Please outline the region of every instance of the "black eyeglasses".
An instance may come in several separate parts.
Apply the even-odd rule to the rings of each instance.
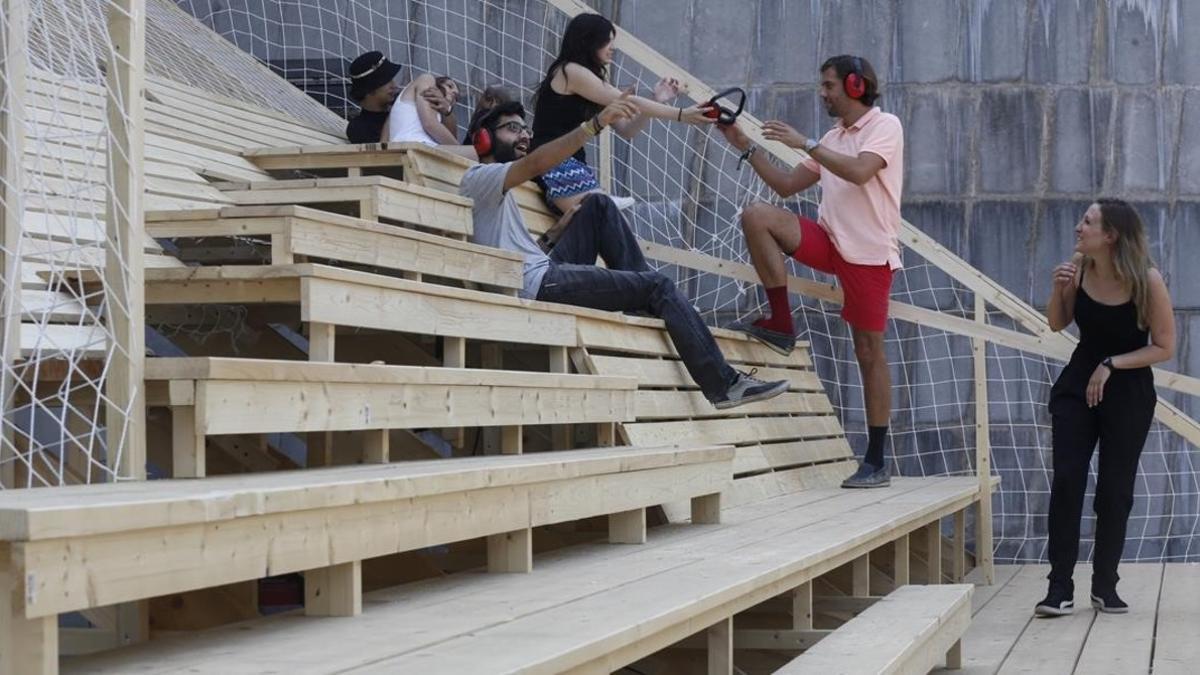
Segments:
[[[503,129],[515,134],[530,133],[530,128],[525,123],[517,121],[510,121],[510,122],[496,126],[497,130]]]

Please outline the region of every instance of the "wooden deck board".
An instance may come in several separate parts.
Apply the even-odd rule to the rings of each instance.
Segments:
[[[1157,632],[1154,649],[1153,666],[1153,675],[1182,675],[1195,672],[1200,661],[1200,563],[1185,564],[1167,564],[1164,573],[1158,611]]]

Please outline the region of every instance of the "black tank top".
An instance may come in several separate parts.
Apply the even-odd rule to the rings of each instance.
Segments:
[[[1105,358],[1133,351],[1148,345],[1149,330],[1138,327],[1136,306],[1132,299],[1120,305],[1108,305],[1092,299],[1083,288],[1083,274],[1081,274],[1074,305],[1074,320],[1079,329],[1080,339],[1069,362],[1053,386],[1051,400],[1060,395],[1085,397],[1088,382],[1095,369]],[[1123,389],[1132,385],[1140,394],[1148,393],[1153,396],[1153,377],[1150,367],[1115,370],[1106,385],[1106,399],[1113,388]]]
[[[598,113],[600,108],[590,101],[578,95],[564,95],[556,93],[548,82],[538,91],[535,107],[531,150],[550,142],[574,130],[583,122]],[[573,156],[580,161],[586,163],[586,151],[581,147]]]

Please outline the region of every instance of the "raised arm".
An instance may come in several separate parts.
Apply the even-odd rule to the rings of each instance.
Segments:
[[[426,73],[417,77],[412,84],[414,104],[423,129],[430,137],[440,145],[457,145],[458,141],[452,133],[446,127],[439,118],[439,113],[432,102],[421,93],[430,88],[436,88],[436,78],[431,74]]]
[[[1047,308],[1047,319],[1051,330],[1057,332],[1062,330],[1072,323],[1075,301],[1079,280],[1079,271],[1078,266],[1082,261],[1082,255],[1076,253],[1071,260],[1061,263],[1055,267],[1052,276],[1052,290]]]
[[[614,86],[602,80],[586,68],[576,63],[569,63],[564,66],[567,93],[578,95],[600,106],[606,106],[625,95]],[[648,117],[699,125],[711,124],[713,120],[705,116],[705,110],[695,105],[682,108],[675,107],[639,96],[629,94],[628,99],[636,108],[640,115]]]
[[[589,120],[569,133],[539,147],[529,154],[513,163],[506,175],[504,190],[507,191],[527,181],[544,174],[572,155],[601,129],[617,121],[632,118],[638,114],[636,106],[629,100],[630,96],[621,96],[608,105],[596,116],[600,129],[584,129],[592,124]]]

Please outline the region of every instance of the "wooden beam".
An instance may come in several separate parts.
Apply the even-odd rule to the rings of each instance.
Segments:
[[[856,597],[865,597],[870,596],[870,574],[871,570],[869,552],[854,560],[852,564],[852,587],[851,594]]]
[[[966,510],[961,510],[954,513],[954,533],[952,543],[951,579],[953,583],[962,583],[966,572],[965,544],[966,538]]]
[[[644,544],[647,539],[646,511],[644,507],[609,515],[609,542],[616,544]]]
[[[336,342],[336,326],[331,324],[311,321],[308,325],[309,333],[309,360],[319,362],[336,362],[335,354]]]
[[[0,304],[0,409],[9,410],[15,391],[16,380],[9,367],[20,355],[21,256],[22,220],[24,212],[24,124],[28,37],[28,0],[3,0],[0,6],[3,22],[0,33],[0,133],[3,143],[0,153]],[[15,466],[17,461],[14,430],[6,414],[0,420],[0,487],[16,488]]]
[[[721,493],[716,493],[697,497],[691,499],[691,519],[694,524],[719,524],[721,521]]]
[[[532,571],[532,529],[525,528],[487,537],[487,549],[488,571],[494,573],[527,573]]]
[[[28,596],[23,570],[13,559],[14,548],[6,542],[0,544],[0,673],[9,674],[53,675],[58,672],[58,621],[56,616],[26,618],[21,599]]]
[[[145,479],[144,333],[143,270],[144,222],[144,119],[145,3],[140,0],[112,0],[108,18],[111,50],[106,74],[107,112],[109,139],[107,155],[108,174],[111,178],[106,201],[105,277],[107,321],[113,343],[111,360],[106,378],[108,449],[110,467],[119,478]]]
[[[979,483],[979,498],[976,516],[976,560],[988,585],[994,583],[992,503],[991,459],[990,454],[990,429],[987,362],[987,342],[979,337],[972,339],[975,401],[975,468]],[[975,300],[975,323],[986,324],[986,305],[982,297],[977,294]]]
[[[305,593],[305,615],[310,616],[350,617],[360,615],[362,608],[362,586],[361,561],[353,561],[345,563],[306,571],[304,575]]]
[[[570,373],[570,359],[567,347],[549,347],[549,372],[564,373]],[[571,425],[554,425],[551,430],[552,444],[554,450],[563,450],[572,448],[572,429]]]
[[[708,662],[707,671],[708,675],[732,675],[734,646],[733,639],[733,617],[729,616],[708,628],[706,633],[708,646]]]
[[[942,575],[941,536],[940,519],[936,519],[924,527],[926,551],[926,584],[942,584]]]
[[[203,478],[206,474],[207,459],[205,435],[197,417],[197,406],[175,406],[170,408],[172,423],[172,453],[173,463],[171,475],[176,478]]]
[[[792,591],[792,630],[797,631],[809,631],[813,629],[813,592],[812,581],[807,581]]]
[[[910,582],[910,540],[908,534],[904,534],[895,540],[893,544],[894,556],[894,560],[893,564],[894,568],[893,577],[896,589]]]
[[[362,432],[363,436],[363,463],[388,463],[390,459],[390,432],[386,429],[381,430],[369,430]]]

